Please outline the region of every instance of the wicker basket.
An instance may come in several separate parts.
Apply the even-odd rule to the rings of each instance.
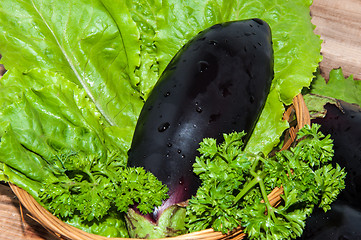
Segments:
[[[29,194],[24,190],[12,184],[9,184],[23,206],[28,210],[31,215],[31,217],[37,221],[45,228],[60,239],[73,240],[126,240],[126,238],[109,238],[88,233],[67,224],[63,222],[45,209]],[[290,122],[290,128],[286,131],[284,144],[281,150],[289,148],[294,141],[295,140],[297,131],[305,125],[310,123],[310,115],[301,94],[300,94],[293,99],[293,104],[286,111],[284,115],[284,119]],[[217,232],[212,229],[208,229],[188,234],[182,235],[176,237],[166,238],[167,240],[172,239],[190,239],[194,240],[201,239],[213,240],[224,239],[242,239],[246,236],[243,232],[242,226],[227,234],[222,234],[221,232]],[[282,186],[279,188],[275,188],[268,196],[270,202],[273,206],[277,206],[282,201],[280,196],[283,192]],[[296,115],[297,122],[292,121]]]

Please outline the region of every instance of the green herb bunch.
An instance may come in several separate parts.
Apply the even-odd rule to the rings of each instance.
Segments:
[[[202,185],[195,196],[191,199],[187,208],[187,225],[190,231],[196,231],[211,227],[215,230],[225,233],[232,230],[240,225],[244,227],[244,231],[250,239],[290,239],[301,235],[305,226],[305,220],[312,212],[315,206],[321,207],[326,211],[330,209],[330,205],[344,187],[345,172],[338,164],[334,168],[331,163],[333,155],[333,143],[329,136],[325,136],[319,131],[319,125],[313,124],[311,128],[307,125],[299,131],[297,139],[300,143],[288,150],[280,151],[272,156],[267,157],[260,155],[256,155],[243,151],[244,145],[242,139],[245,133],[238,133],[224,134],[224,143],[218,144],[215,139],[205,139],[200,145],[199,151],[201,156],[197,158],[194,167],[194,171],[202,179]],[[266,196],[276,187],[282,187],[284,192],[281,196],[281,202],[277,207],[273,207]]]
[[[65,220],[72,218],[74,214],[80,217],[81,221],[86,222],[104,220],[101,218],[114,214],[120,214],[126,212],[131,205],[136,204],[140,212],[146,214],[152,212],[155,206],[161,205],[162,201],[168,197],[167,193],[168,188],[164,185],[152,174],[141,167],[135,168],[126,167],[125,162],[115,153],[110,153],[106,159],[95,156],[78,153],[67,153],[53,159],[54,165],[58,167],[52,171],[57,175],[56,181],[45,181],[39,196],[43,204],[55,215]]]

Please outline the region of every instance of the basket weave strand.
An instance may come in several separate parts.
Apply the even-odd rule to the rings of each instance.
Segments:
[[[18,198],[22,205],[28,210],[32,217],[51,233],[60,239],[69,240],[134,240],[134,238],[109,238],[88,233],[65,223],[53,215],[43,207],[28,193],[24,190],[12,184],[10,184],[11,189]],[[298,125],[290,127],[287,138],[281,150],[287,149],[295,139],[297,131],[305,125],[310,123],[310,116],[302,96],[300,93],[293,100],[293,105],[285,111],[284,119],[290,121],[292,120],[292,113],[296,114],[297,124]],[[164,238],[160,240],[184,239],[185,240],[199,240],[201,239],[214,240],[233,239],[238,240],[242,239],[246,236],[243,232],[243,228],[241,226],[227,234],[222,234],[221,232],[217,232],[212,229],[208,229],[200,231],[182,235],[176,237]],[[281,196],[283,192],[282,186],[281,188],[276,188],[268,195],[268,199],[272,206],[277,207],[281,202]]]

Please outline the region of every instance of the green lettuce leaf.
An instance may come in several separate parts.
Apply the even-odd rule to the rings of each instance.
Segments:
[[[143,102],[167,64],[179,49],[198,32],[219,22],[250,18],[262,18],[270,24],[272,30],[275,56],[275,78],[268,103],[256,129],[257,136],[253,138],[247,148],[254,152],[262,151],[267,153],[278,142],[278,138],[287,126],[282,120],[283,104],[290,104],[294,96],[298,94],[303,87],[308,86],[321,58],[320,53],[320,38],[313,33],[313,27],[310,21],[309,7],[312,2],[308,0],[284,1],[269,0],[265,1],[247,1],[235,0],[231,1],[211,0],[205,1],[151,0],[135,1],[131,0],[123,1],[70,1],[64,2],[55,0],[49,1],[35,0],[30,2],[16,1],[4,1],[0,9],[0,50],[4,57],[2,61],[8,70],[14,68],[23,73],[33,68],[46,69],[60,74],[84,90],[99,112],[107,125],[122,127],[127,126],[128,131],[121,131],[127,136],[131,136]],[[268,131],[268,119],[275,119],[273,131]],[[260,139],[259,134],[264,135],[264,139]],[[273,103],[278,98],[279,103]]]
[[[344,76],[342,69],[341,67],[336,69],[332,69],[329,74],[329,78],[327,81],[318,71],[311,84],[310,88],[304,90],[304,99],[307,107],[310,113],[311,119],[318,118],[324,118],[327,112],[325,108],[326,104],[332,104],[340,108],[341,108],[339,99],[340,100],[361,106],[361,98],[359,93],[361,92],[361,80],[355,80],[351,74],[349,77]]]
[[[360,96],[361,88],[361,81],[357,80],[354,80],[352,75],[346,78],[343,73],[342,68],[330,70],[329,79],[327,82],[319,73],[315,78],[311,86],[311,93],[320,95],[334,98],[342,100],[346,102],[358,104],[361,107],[361,94]]]
[[[54,155],[62,155],[64,151],[82,152],[88,154],[98,154],[105,157],[107,151],[112,145],[105,147],[102,129],[100,115],[87,97],[86,93],[75,84],[66,80],[59,74],[52,72],[38,69],[34,69],[27,72],[21,73],[15,70],[4,76],[1,83],[1,109],[0,113],[1,125],[0,160],[12,169],[4,170],[9,181],[24,187],[28,192],[40,192],[41,185],[23,185],[28,179],[41,183],[55,178],[54,174],[60,166],[58,162],[50,162]],[[16,173],[21,173],[24,177],[20,179]]]
[[[123,130],[119,128],[113,132],[114,126],[107,127],[94,105],[89,99],[84,89],[79,88],[76,84],[66,80],[59,74],[34,68],[22,77],[17,76],[18,72],[6,75],[3,80],[6,85],[2,89],[7,93],[2,100],[8,104],[3,105],[0,115],[1,122],[3,126],[0,143],[1,179],[12,182],[30,193],[49,210],[64,221],[104,236],[115,237],[128,237],[123,216],[129,206],[137,202],[141,212],[150,213],[155,206],[161,204],[161,200],[167,197],[167,189],[154,176],[142,169],[129,169],[125,168],[127,162],[125,140],[113,136],[114,133],[119,133]],[[33,88],[26,88],[29,78],[34,79],[41,76],[38,80],[38,85]],[[24,80],[22,92],[14,91],[20,83],[18,79]],[[161,199],[157,197],[159,193],[163,195]],[[123,228],[117,230],[119,226]]]
[[[310,0],[281,1],[277,0],[230,0],[199,0],[191,1],[169,0],[126,0],[122,1],[100,0],[81,1],[39,0],[26,1],[18,0],[2,0],[0,7],[0,46],[1,62],[8,71],[0,81],[0,179],[16,183],[37,198],[42,180],[57,177],[62,166],[55,156],[77,152],[87,155],[95,155],[104,163],[115,150],[121,164],[125,163],[139,113],[149,93],[171,59],[183,45],[199,32],[219,22],[252,18],[261,18],[268,22],[272,29],[275,60],[275,78],[265,107],[247,147],[247,151],[268,153],[278,142],[281,135],[288,125],[281,119],[285,104],[290,104],[294,96],[310,83],[320,60],[320,38],[314,34],[309,12]]]
[[[134,74],[134,70],[139,63],[139,52],[140,44],[138,38],[138,32],[123,1],[56,1],[3,1],[0,8],[0,41],[2,61],[6,68],[10,70],[15,68],[22,73],[33,68],[46,69],[61,74],[68,80],[83,88],[88,96],[109,124],[118,126],[127,125],[135,126],[136,117],[142,104],[138,92],[134,89],[138,81]]]

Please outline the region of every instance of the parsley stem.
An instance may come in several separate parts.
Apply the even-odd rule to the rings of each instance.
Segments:
[[[253,176],[256,171],[256,167],[257,167],[260,160],[260,157],[259,156],[255,156],[255,161],[254,161],[250,170],[250,172]]]
[[[262,161],[260,157],[258,156],[257,156],[250,170],[250,173],[254,178],[249,182],[246,185],[241,191],[242,192],[238,193],[234,200],[234,203],[236,203],[249,192],[249,190],[253,188],[255,185],[259,184],[261,192],[263,198],[268,212],[274,221],[277,222],[277,219],[274,213],[273,208],[270,203],[267,194],[266,188],[264,183],[263,180],[264,177],[261,170],[260,170],[256,172],[256,169],[259,163],[259,161]]]
[[[266,205],[267,210],[268,214],[270,214],[272,218],[275,221],[273,222],[277,222],[278,221],[274,213],[272,205],[270,204],[266,190],[266,188],[264,184],[263,179],[260,181],[259,182],[260,188],[263,199]]]
[[[251,182],[247,183],[245,187],[244,187],[240,193],[238,193],[234,200],[234,203],[236,203],[251,189],[258,183],[260,179],[257,177],[255,177]]]
[[[262,177],[261,177],[255,173],[257,165],[260,160],[260,159],[257,155],[255,158],[254,164],[253,162],[252,166],[250,170],[250,172],[254,177],[254,178],[251,182],[247,183],[245,187],[238,193],[233,202],[236,203],[251,189],[261,180],[262,182]]]

